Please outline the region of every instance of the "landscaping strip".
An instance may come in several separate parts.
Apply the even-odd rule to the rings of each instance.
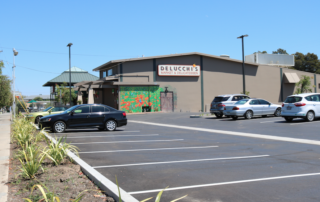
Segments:
[[[112,197],[116,200],[119,201],[119,196],[118,189],[117,185],[101,174],[73,153],[69,151],[68,152],[68,156],[76,163],[81,167],[83,173],[87,175],[96,185],[98,185],[101,190],[105,191],[108,195]],[[120,188],[121,198],[123,202],[138,202],[138,200],[133,197],[125,191],[119,187]],[[56,140],[52,137],[47,133],[47,132],[43,131],[41,132],[50,140],[56,144]],[[33,125],[38,129],[40,129],[34,123]]]

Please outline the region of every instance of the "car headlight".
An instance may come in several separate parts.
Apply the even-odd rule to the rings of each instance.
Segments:
[[[51,120],[51,118],[44,118],[46,119],[41,119],[42,122],[50,122]]]

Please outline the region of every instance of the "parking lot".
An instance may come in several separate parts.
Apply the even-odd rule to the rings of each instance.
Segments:
[[[210,118],[189,118],[190,113],[153,113],[155,114],[128,115],[128,125],[111,132],[92,129],[72,129],[63,134],[50,134],[57,137],[65,136],[67,141],[80,148],[80,157],[99,172],[114,182],[117,174],[120,187],[139,200],[154,196],[162,189],[169,186],[161,201],[169,201],[188,194],[188,196],[180,201],[217,201],[320,201],[319,189],[320,183],[320,136],[319,127],[320,121],[306,122],[297,119],[290,123],[279,117],[256,118],[249,120],[239,118],[239,120]]]

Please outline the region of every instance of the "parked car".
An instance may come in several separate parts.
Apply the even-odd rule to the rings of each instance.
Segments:
[[[60,114],[46,116],[41,118],[39,124],[39,128],[48,128],[56,133],[63,133],[66,129],[71,128],[98,128],[99,130],[103,130],[114,131],[118,127],[122,126],[127,125],[127,120],[125,111],[120,111],[106,105],[98,104],[83,104],[81,105],[77,105],[70,108]]]
[[[314,93],[303,93],[305,94],[300,94],[288,96],[282,105],[282,109],[281,116],[285,118],[286,121],[290,122],[295,118],[303,118],[307,121],[312,122],[316,117],[320,117],[320,94]]]
[[[27,116],[26,114],[26,118],[30,120],[36,124],[39,123],[40,118],[41,118],[48,115],[55,114],[59,114],[63,112],[69,108],[67,107],[49,107],[43,110],[44,111],[29,113]]]
[[[244,99],[237,102],[232,106],[228,106],[224,107],[226,108],[224,112],[225,115],[230,116],[235,120],[239,117],[245,117],[246,119],[250,119],[255,116],[262,116],[273,115],[277,117],[281,116],[281,105],[279,105],[273,104],[265,100],[261,99]]]
[[[227,95],[222,95],[216,96],[212,102],[211,101],[210,113],[215,115],[217,118],[221,118],[223,115],[224,108],[227,106],[229,106],[233,105],[240,100],[245,99],[249,99],[250,97],[246,95],[242,94],[225,94]]]

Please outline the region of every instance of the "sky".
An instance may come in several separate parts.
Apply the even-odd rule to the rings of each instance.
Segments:
[[[297,0],[270,0],[266,1],[248,0],[239,1],[235,0],[224,1],[210,0],[193,0],[129,1],[87,0],[49,1],[17,0],[15,1],[0,1],[0,24],[1,28],[0,35],[0,59],[6,63],[2,73],[12,78],[13,47],[20,53],[15,58],[16,89],[24,95],[47,95],[51,92],[49,87],[42,87],[46,82],[58,76],[69,67],[68,43],[73,43],[71,50],[71,66],[75,66],[88,71],[92,74],[98,76],[98,72],[92,72],[93,69],[111,60],[171,54],[177,53],[200,52],[219,56],[225,54],[234,59],[242,60],[242,53],[241,40],[236,37],[245,34],[249,35],[245,40],[245,55],[264,50],[270,53],[280,48],[285,49],[290,55],[296,52],[309,53],[314,53],[320,56],[319,23],[319,14],[320,0],[305,1]]]

